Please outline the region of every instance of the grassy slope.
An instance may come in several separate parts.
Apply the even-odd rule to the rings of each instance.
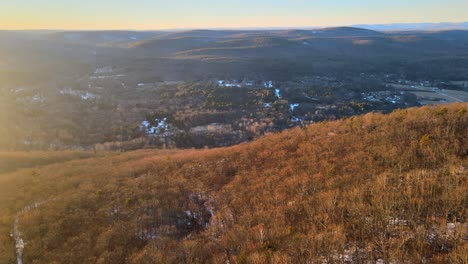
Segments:
[[[340,262],[347,256],[357,261],[378,259],[417,262],[424,258],[432,262],[468,261],[466,219],[468,185],[467,181],[468,125],[467,104],[454,104],[443,107],[402,110],[389,115],[371,114],[335,122],[322,123],[269,136],[253,142],[224,149],[172,151],[145,150],[83,160],[76,160],[32,170],[22,170],[0,175],[0,263],[14,263],[14,253],[8,233],[17,210],[35,202],[46,202],[20,217],[20,228],[27,243],[24,260],[29,263],[220,263],[229,259],[232,263],[298,263],[323,261]],[[450,228],[451,223],[458,223],[455,228]],[[210,209],[215,214],[209,217]]]
[[[72,160],[78,159],[91,158],[99,156],[98,154],[89,152],[81,151],[72,151],[50,152],[42,152],[37,151],[33,152],[0,152],[0,173],[4,173],[14,171],[18,169],[25,168],[39,167],[55,163],[61,163]]]

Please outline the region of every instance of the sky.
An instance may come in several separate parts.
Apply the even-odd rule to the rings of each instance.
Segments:
[[[468,21],[468,0],[318,0],[232,0],[228,1],[218,0],[0,0],[0,29],[16,30],[21,29],[79,29],[86,30],[109,29],[115,30],[120,29],[146,30],[169,29],[224,28],[248,28],[287,27],[291,28],[306,27],[342,26],[360,24],[414,23],[421,22],[463,22]]]

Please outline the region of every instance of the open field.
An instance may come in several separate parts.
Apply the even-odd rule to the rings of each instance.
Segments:
[[[394,88],[399,90],[411,92],[417,96],[419,101],[424,104],[430,105],[434,105],[455,102],[468,102],[468,92],[463,90],[456,90],[440,89],[436,87],[431,87],[412,85],[390,84]]]

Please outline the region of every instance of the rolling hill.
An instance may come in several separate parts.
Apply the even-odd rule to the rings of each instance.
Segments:
[[[199,30],[165,32],[161,31],[95,31],[43,32],[0,32],[2,39],[0,47],[4,52],[1,63],[0,74],[1,80],[11,82],[15,75],[19,75],[18,79],[26,79],[31,74],[35,80],[55,72],[66,74],[68,78],[78,72],[83,72],[86,68],[111,65],[118,68],[131,69],[130,74],[152,75],[164,80],[186,80],[228,77],[242,79],[251,75],[269,79],[286,80],[306,75],[351,76],[365,72],[384,74],[398,72],[410,72],[412,78],[426,79],[450,76],[447,80],[464,80],[467,67],[468,34],[465,30],[382,32],[353,27],[337,27],[320,29],[304,30]],[[446,63],[448,59],[457,60],[458,66]],[[39,63],[30,63],[31,58],[35,59]],[[43,64],[47,67],[34,67]],[[416,72],[414,68],[424,69]]]
[[[15,242],[9,235],[15,225],[13,237],[26,243],[21,255],[25,263],[342,263],[414,263],[423,261],[433,263],[466,263],[468,259],[467,203],[468,183],[468,107],[467,103],[395,111],[389,115],[374,113],[333,122],[325,122],[266,136],[256,141],[227,148],[200,150],[144,150],[122,153],[69,153],[63,157],[54,153],[3,153],[1,157],[11,161],[0,177],[0,263],[16,263]]]
[[[209,31],[203,30],[169,33],[129,44],[127,53],[130,57],[125,61],[131,63],[137,58],[145,59],[150,65],[144,62],[148,69],[138,67],[139,71],[155,71],[164,75],[167,67],[167,75],[186,67],[199,69],[210,74],[202,74],[202,76],[214,75],[244,78],[248,71],[269,78],[275,77],[285,79],[301,76],[307,73],[321,75],[353,74],[366,71],[383,72],[393,72],[397,71],[412,72],[419,78],[428,78],[442,72],[449,72],[444,68],[451,67],[441,62],[446,58],[464,58],[467,54],[467,31],[460,30],[444,31],[381,32],[351,27],[340,27],[311,30],[231,31]],[[422,74],[408,69],[416,65],[423,67],[429,65],[426,60],[440,60],[439,69]],[[161,62],[164,61],[164,67],[148,70]],[[276,70],[263,71],[263,65],[268,65]],[[185,78],[193,78],[201,75],[197,73]],[[452,75],[462,76],[452,70]],[[288,70],[284,69],[284,65],[288,65]]]

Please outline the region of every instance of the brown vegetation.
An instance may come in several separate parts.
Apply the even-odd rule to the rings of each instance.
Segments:
[[[15,263],[14,246],[8,235],[17,212],[28,205],[41,201],[41,207],[21,215],[19,223],[26,244],[24,263],[227,263],[310,263],[357,263],[383,261],[387,263],[464,263],[468,262],[467,204],[468,104],[452,105],[395,111],[391,115],[370,114],[334,122],[326,122],[267,136],[257,141],[227,148],[206,150],[162,151],[146,150],[103,156],[94,159],[76,160],[29,170],[0,174],[0,263]]]

